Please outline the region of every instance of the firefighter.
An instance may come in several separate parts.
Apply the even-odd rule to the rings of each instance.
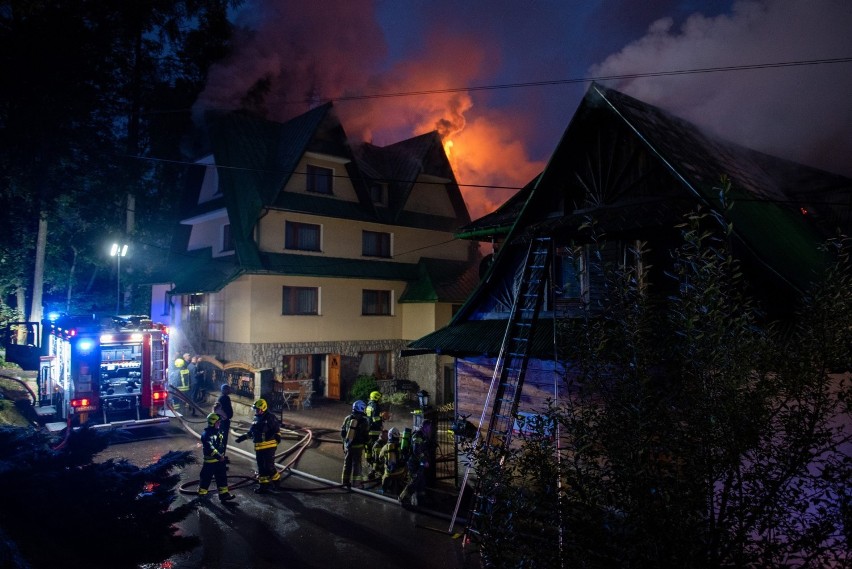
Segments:
[[[430,467],[431,447],[431,442],[421,428],[416,428],[411,435],[411,446],[407,461],[408,476],[408,483],[399,495],[398,499],[401,505],[410,497],[410,504],[416,507],[425,494],[426,480],[426,470]]]
[[[379,454],[380,461],[384,466],[384,471],[381,483],[381,493],[390,493],[399,494],[405,485],[407,470],[405,462],[402,457],[399,449],[400,433],[396,427],[392,427],[388,432],[388,439],[386,444],[382,448]]]
[[[200,474],[198,496],[207,496],[210,482],[215,477],[220,501],[225,502],[235,499],[234,495],[229,492],[226,469],[227,458],[224,454],[224,447],[221,430],[221,419],[219,415],[212,413],[207,416],[207,426],[202,433],[201,438],[203,457],[203,463]]]
[[[223,453],[227,453],[227,445],[229,436],[231,421],[234,414],[233,405],[230,397],[231,389],[229,384],[223,384],[221,387],[221,393],[214,406],[214,413],[220,414],[221,420],[221,430],[223,438]]]
[[[268,405],[266,399],[260,398],[253,405],[255,416],[251,426],[246,434],[238,436],[235,440],[239,443],[251,437],[254,442],[258,472],[258,486],[254,491],[259,494],[265,494],[276,491],[281,476],[274,464],[276,449],[281,439],[280,432],[280,422],[274,414],[268,411]]]
[[[189,372],[189,382],[190,388],[189,393],[189,397],[192,404],[192,415],[196,416],[195,406],[198,402],[200,393],[200,377],[198,367],[198,363],[199,359],[198,356],[192,356],[187,362],[187,368]]]
[[[188,400],[188,393],[190,388],[189,375],[189,371],[186,360],[180,357],[179,357],[174,360],[174,368],[171,377],[171,385],[182,394],[184,398]],[[175,410],[180,409],[182,398],[179,397],[175,399]]]
[[[345,418],[341,427],[341,436],[344,448],[344,462],[341,481],[343,487],[350,490],[353,477],[358,483],[363,483],[362,467],[361,463],[363,452],[368,440],[369,427],[368,420],[365,414],[366,404],[360,400],[356,400],[352,406],[352,413]]]
[[[366,405],[365,413],[367,417],[369,426],[369,436],[365,451],[366,455],[366,459],[371,468],[370,478],[381,475],[381,471],[378,460],[378,455],[382,446],[379,442],[382,436],[383,430],[383,422],[386,415],[381,409],[382,394],[378,391],[372,391],[369,397],[369,401]]]

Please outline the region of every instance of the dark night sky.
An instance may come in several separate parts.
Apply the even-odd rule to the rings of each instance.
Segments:
[[[307,99],[450,89],[454,92],[334,102],[349,136],[383,145],[438,128],[454,143],[449,152],[460,184],[521,187],[543,168],[588,86],[586,82],[531,87],[454,91],[464,87],[507,85],[619,75],[852,57],[852,3],[848,0],[749,0],[745,1],[649,0],[324,0],[320,1],[254,0],[246,3],[237,15],[241,29],[236,56],[214,69],[198,108],[234,108],[258,78],[267,78],[272,86],[265,103],[270,119],[285,120],[308,109]],[[852,177],[852,62],[841,63],[631,79],[604,83],[685,118],[725,138],[768,152]],[[474,219],[502,203],[512,191],[462,187]]]

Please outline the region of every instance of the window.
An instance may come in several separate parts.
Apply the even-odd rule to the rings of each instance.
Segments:
[[[285,249],[312,251],[321,251],[321,225],[287,221],[285,224]]]
[[[554,278],[555,282],[553,304],[553,309],[559,312],[573,313],[583,307],[589,300],[589,276],[587,268],[587,250],[582,247],[564,247],[555,255]]]
[[[391,233],[368,231],[362,231],[362,255],[367,256],[380,257],[391,258]]]
[[[282,358],[282,370],[284,378],[299,378],[301,377],[308,378],[312,377],[312,357],[309,355],[284,355]]]
[[[380,205],[385,205],[386,184],[378,182],[375,182],[370,185],[370,198],[373,204]]]
[[[224,295],[221,293],[210,293],[208,296],[208,336],[210,340],[220,341],[224,341]]]
[[[315,287],[295,287],[283,286],[282,315],[317,315],[319,302],[319,289]]]
[[[306,188],[308,192],[318,193],[328,195],[333,195],[333,170],[317,166],[307,165],[307,184]]]
[[[632,273],[635,278],[637,283],[640,288],[647,284],[644,282],[646,269],[643,257],[646,252],[646,243],[637,240],[623,244],[621,266]]]
[[[226,224],[222,226],[220,252],[230,252],[234,250],[234,245],[231,232],[231,224]]]
[[[364,289],[362,292],[362,315],[383,315],[387,316],[391,315],[391,291],[383,290],[372,290]]]
[[[393,352],[389,351],[379,351],[375,352],[363,352],[358,370],[358,375],[371,375],[379,379],[386,379],[392,377],[393,373]]]
[[[583,290],[583,252],[580,250],[567,250],[556,256],[556,266],[557,270],[556,274],[557,282],[560,292],[559,297],[563,299],[578,299],[582,296]]]

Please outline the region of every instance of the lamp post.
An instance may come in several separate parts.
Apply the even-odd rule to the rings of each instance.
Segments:
[[[125,256],[129,246],[126,244],[113,243],[111,247],[110,255],[116,258],[117,262],[117,288],[116,311],[116,315],[120,314],[121,299],[120,270],[121,258]]]
[[[422,427],[426,411],[429,404],[429,395],[427,390],[421,390],[417,392],[419,408],[413,412],[414,418],[414,422],[413,427],[416,429]]]

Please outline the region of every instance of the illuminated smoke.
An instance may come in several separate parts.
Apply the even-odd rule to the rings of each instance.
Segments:
[[[486,214],[511,196],[512,190],[494,190],[476,186],[505,185],[523,186],[530,172],[542,166],[526,158],[521,141],[513,138],[511,120],[501,115],[486,126],[481,112],[475,130],[468,132],[467,118],[474,105],[470,94],[462,92],[433,93],[438,90],[471,85],[491,64],[483,46],[471,38],[442,36],[439,29],[429,36],[430,48],[419,55],[387,66],[383,33],[374,19],[372,2],[359,0],[306,3],[271,1],[249,3],[240,13],[239,23],[243,26],[235,40],[237,50],[231,59],[215,66],[210,73],[208,83],[196,107],[198,117],[204,109],[247,108],[271,120],[284,121],[304,112],[319,101],[355,95],[429,91],[428,95],[335,100],[335,108],[350,139],[386,145],[436,129],[441,136],[473,218]],[[513,161],[494,160],[500,156]]]

